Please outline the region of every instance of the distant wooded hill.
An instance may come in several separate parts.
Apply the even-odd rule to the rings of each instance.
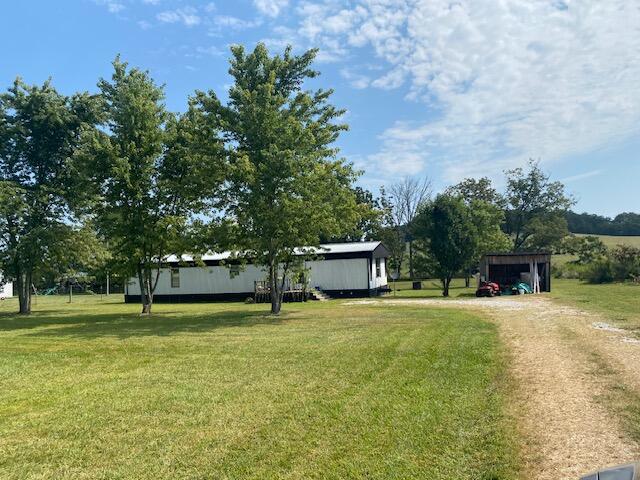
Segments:
[[[636,236],[640,235],[640,214],[628,212],[619,214],[615,218],[611,218],[587,213],[578,214],[574,212],[567,212],[566,217],[568,224],[568,228],[571,233],[602,235],[631,236]]]

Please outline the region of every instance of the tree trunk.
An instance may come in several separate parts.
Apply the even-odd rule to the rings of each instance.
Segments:
[[[19,301],[19,314],[26,315],[31,314],[31,273],[24,273],[20,272],[16,279]]]
[[[452,278],[446,278],[442,280],[443,286],[443,294],[442,292],[443,297],[449,297],[449,290],[451,279]]]
[[[409,242],[409,263],[410,279],[412,280],[414,279],[414,275],[413,254],[413,242],[411,239]]]
[[[468,288],[470,287],[470,283],[471,273],[470,269],[467,269],[465,273],[465,287]]]
[[[151,315],[153,300],[154,287],[153,289],[151,279],[151,274],[150,269],[145,277],[146,283],[146,293],[145,291],[146,302],[143,306],[142,314]]]
[[[271,308],[271,314],[277,315],[280,313],[281,307],[282,297],[279,290],[280,290],[277,277],[278,273],[278,267],[273,260],[270,263],[269,276],[270,274],[270,286]]]
[[[150,286],[149,275],[146,275],[147,272],[143,272],[142,266],[138,266],[138,278],[140,289],[142,309],[141,315],[151,315],[152,297],[152,292],[150,292]]]

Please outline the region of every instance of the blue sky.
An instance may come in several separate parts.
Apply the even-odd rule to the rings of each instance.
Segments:
[[[262,40],[276,53],[290,43],[299,51],[312,47],[321,48],[316,66],[323,74],[310,85],[335,88],[334,103],[349,110],[345,119],[352,129],[339,140],[343,155],[366,172],[359,183],[375,191],[381,185],[407,176],[429,176],[436,191],[467,176],[491,176],[500,186],[503,169],[522,165],[529,157],[539,159],[554,179],[563,180],[578,200],[577,210],[609,215],[625,211],[640,211],[640,54],[640,5],[634,0],[317,0],[246,0],[201,2],[193,0],[69,0],[52,2],[24,0],[4,3],[0,32],[0,86],[6,88],[18,74],[30,83],[39,83],[51,76],[56,87],[67,94],[80,89],[94,91],[98,77],[110,75],[110,62],[118,52],[133,65],[149,69],[157,82],[165,84],[169,109],[183,111],[187,96],[197,89],[212,89],[223,96],[230,81],[227,62],[229,44],[241,43],[250,48]]]

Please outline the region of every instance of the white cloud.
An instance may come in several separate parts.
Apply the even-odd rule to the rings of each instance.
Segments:
[[[195,8],[187,6],[187,7],[164,11],[157,14],[156,17],[161,23],[181,23],[188,27],[194,26],[200,24],[201,20]]]
[[[368,162],[376,164],[379,169],[384,173],[402,176],[419,174],[424,168],[425,164],[425,160],[419,152],[405,151],[397,151],[385,149],[380,152],[367,157]]]
[[[567,177],[561,180],[564,183],[570,183],[597,176],[601,175],[603,172],[602,170],[593,170],[591,171],[590,171],[575,175]]]
[[[145,4],[152,5],[157,5],[159,4],[161,0],[143,0],[141,1]]]
[[[226,55],[228,52],[216,46],[203,47],[201,46],[196,48],[197,56],[205,55],[210,56],[217,57]]]
[[[97,5],[101,5],[107,8],[108,13],[118,13],[125,9],[125,5],[117,1],[111,0],[93,0]]]
[[[357,0],[348,3],[336,0],[302,1],[296,10],[298,21],[286,37],[301,46],[320,46],[325,57],[335,61],[349,59],[357,48],[372,53],[386,69],[371,79],[370,86],[385,89],[405,88],[406,98],[425,104],[423,123],[398,123],[384,132],[381,152],[370,159],[404,175],[428,162],[440,166],[446,180],[455,181],[464,176],[489,174],[515,165],[531,156],[547,162],[556,161],[620,141],[640,132],[640,38],[640,10],[635,0],[590,0],[561,2],[550,0]],[[363,73],[350,69],[351,76]]]
[[[353,88],[358,89],[364,89],[368,87],[371,82],[369,77],[365,75],[354,73],[349,69],[343,68],[340,72],[341,76],[347,80]]]
[[[141,20],[137,22],[138,25],[141,29],[146,30],[150,29],[152,27],[151,23],[145,20]]]
[[[262,22],[259,20],[245,20],[234,16],[222,15],[215,15],[212,20],[214,27],[218,30],[223,30],[227,29],[236,30],[243,30],[253,28],[261,25]]]
[[[253,0],[253,3],[260,13],[272,17],[277,17],[281,12],[284,9],[288,6],[290,0]]]
[[[109,2],[107,5],[108,11],[111,13],[117,13],[123,10],[125,7],[123,4],[115,2]]]

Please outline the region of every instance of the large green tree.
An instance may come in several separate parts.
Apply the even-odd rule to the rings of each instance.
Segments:
[[[208,116],[212,124],[221,131],[230,165],[225,213],[234,221],[234,234],[231,243],[237,254],[266,267],[271,295],[271,313],[280,313],[286,279],[299,259],[297,247],[318,245],[322,237],[337,237],[353,230],[359,219],[359,210],[352,186],[357,175],[350,166],[337,157],[338,150],[332,145],[346,126],[337,122],[344,112],[328,103],[332,90],[307,91],[303,89],[305,81],[318,75],[311,67],[316,51],[312,50],[296,57],[288,47],[282,55],[271,56],[262,43],[248,54],[242,46],[233,46],[230,73],[234,80],[227,105],[223,104],[214,92],[198,93],[197,98],[202,114]]]
[[[443,296],[449,296],[450,283],[455,274],[467,268],[477,253],[478,239],[478,231],[473,219],[473,211],[461,198],[445,194],[441,194],[432,202],[423,207],[414,221],[414,232],[421,245],[425,245],[433,273],[440,279],[443,289]]]
[[[181,252],[185,247],[184,240],[192,217],[208,209],[218,196],[217,190],[224,178],[224,162],[215,134],[197,109],[192,106],[180,117],[168,112],[163,102],[164,97],[163,88],[155,84],[147,72],[132,68],[116,57],[112,79],[99,81],[105,119],[100,132],[88,139],[82,152],[93,175],[96,198],[93,210],[96,226],[101,237],[108,241],[112,256],[110,264],[124,279],[135,275],[140,285],[143,314],[151,313],[153,298],[159,279],[163,260],[168,254]]]
[[[80,172],[74,167],[73,156],[83,135],[93,129],[98,117],[97,99],[85,93],[68,96],[58,93],[49,81],[40,86],[30,86],[17,79],[9,90],[0,96],[0,269],[7,279],[14,280],[19,299],[19,313],[30,314],[32,287],[35,279],[59,260],[61,251],[74,248],[72,241],[77,220],[73,214],[86,198],[82,190],[78,188]]]
[[[538,162],[531,160],[526,168],[517,168],[506,172],[507,180],[507,190],[505,196],[507,204],[505,230],[513,239],[512,251],[551,249],[559,245],[563,238],[569,234],[565,217],[566,212],[574,205],[575,201],[565,193],[564,186],[560,181],[550,181],[550,177],[542,170]]]
[[[447,194],[460,198],[470,208],[477,238],[475,242],[476,250],[469,264],[465,270],[465,285],[469,288],[471,275],[478,265],[482,256],[490,252],[502,252],[507,251],[511,248],[512,242],[508,235],[503,232],[502,228],[505,218],[505,213],[503,209],[504,201],[502,197],[493,187],[490,179],[486,178],[476,179],[470,178],[446,189]]]
[[[359,186],[354,186],[353,191],[359,212],[359,221],[352,228],[347,230],[336,237],[321,237],[321,243],[352,242],[378,240],[383,216],[383,212],[380,199],[375,197],[372,192]]]
[[[446,189],[445,193],[463,198],[467,204],[473,201],[482,201],[500,207],[504,207],[505,203],[504,197],[494,188],[491,180],[487,177],[482,177],[478,179],[472,178],[467,178],[455,185],[451,186]]]

